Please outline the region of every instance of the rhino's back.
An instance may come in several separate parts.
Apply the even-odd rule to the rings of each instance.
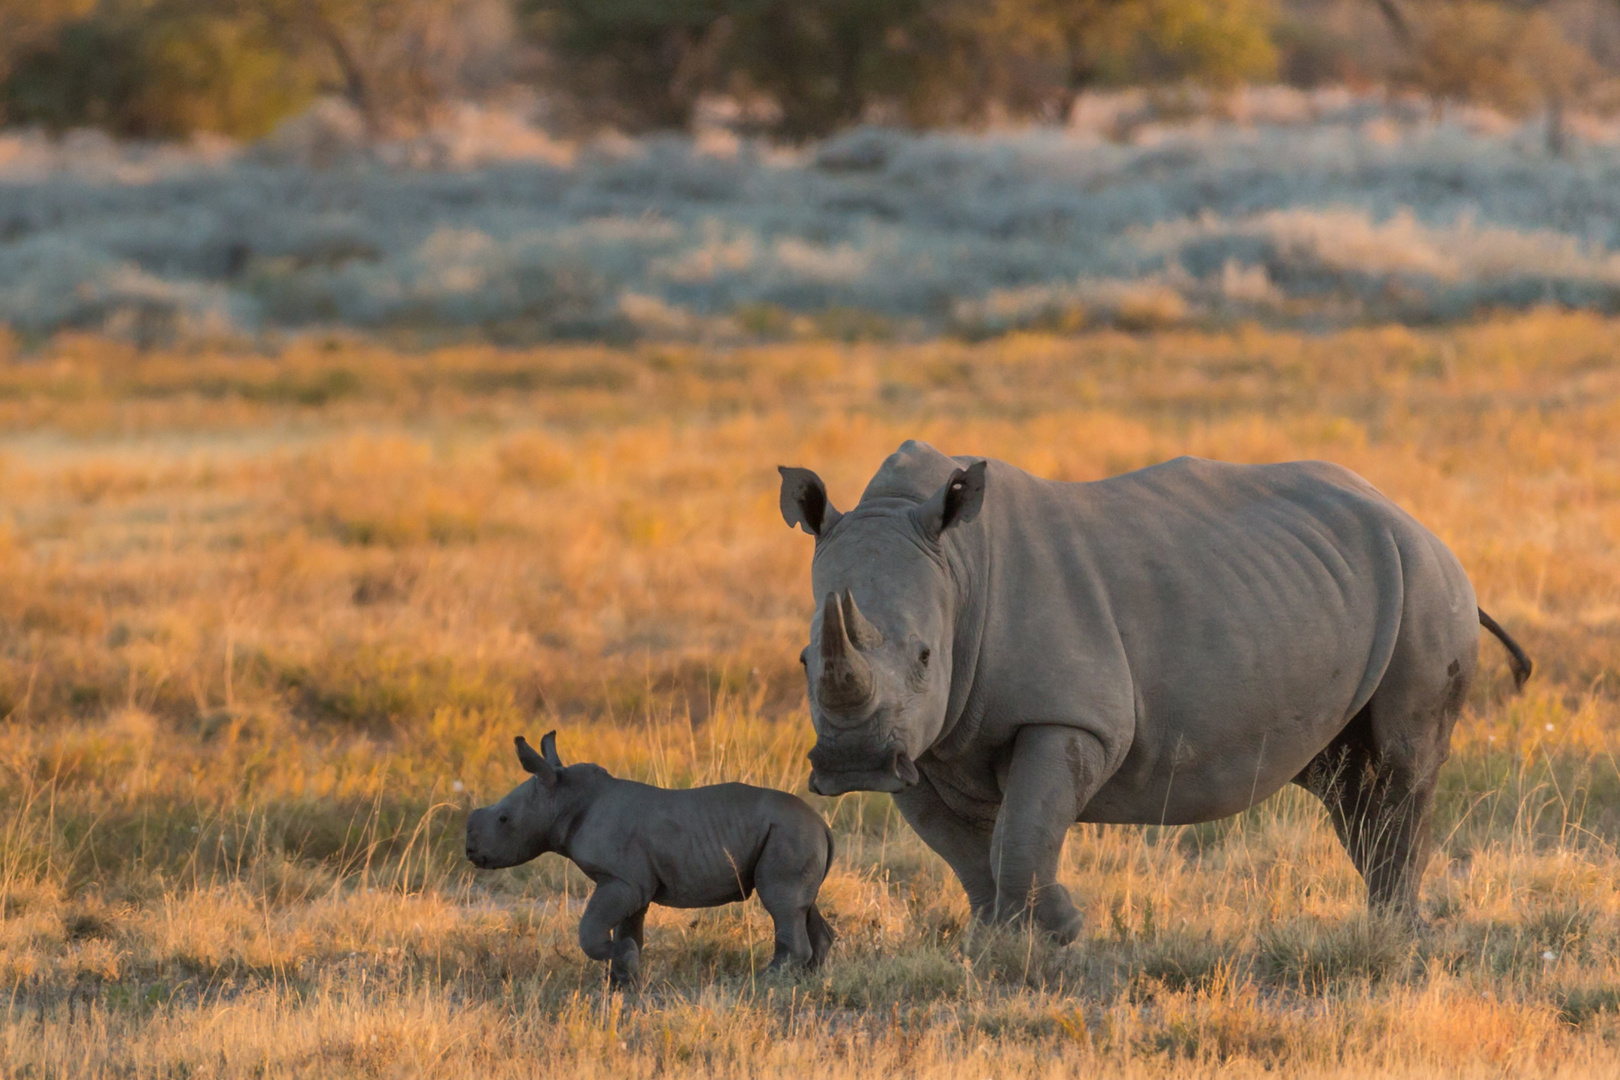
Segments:
[[[1459,564],[1433,535],[1352,472],[1320,461],[1251,466],[1184,458],[1087,485],[1054,483],[995,462],[987,484],[986,630],[974,687],[987,722],[1054,722],[1092,728],[1108,749],[1114,776],[1087,808],[1087,821],[1194,820],[1221,816],[1286,782],[1368,700],[1387,665],[1413,587],[1473,619],[1473,595]]]

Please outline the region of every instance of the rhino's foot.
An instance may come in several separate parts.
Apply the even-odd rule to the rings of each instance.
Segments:
[[[801,961],[790,954],[777,954],[766,967],[763,973],[766,977],[797,974],[808,969],[808,963]]]
[[[1415,934],[1426,932],[1431,928],[1431,924],[1415,904],[1378,904],[1374,903],[1369,905],[1369,914],[1375,919],[1385,922],[1395,929]]]
[[[1069,945],[1079,938],[1083,930],[1083,918],[1065,892],[1057,903],[1042,902],[1036,905],[1035,923],[1060,945]]]
[[[810,969],[814,964],[814,953],[803,956],[796,955],[793,950],[779,942],[774,954],[764,973],[767,977],[781,975],[796,975]]]
[[[999,902],[991,920],[983,920],[997,925],[1020,927],[1032,925],[1047,935],[1058,945],[1068,945],[1079,938],[1083,929],[1083,918],[1072,902],[1066,889],[1057,883],[1041,888],[1038,894],[1028,896],[1019,901],[1010,902],[1005,898]]]

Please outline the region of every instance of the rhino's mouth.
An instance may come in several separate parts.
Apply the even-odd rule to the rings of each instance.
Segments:
[[[893,750],[888,765],[877,768],[855,769],[834,769],[818,764],[815,752],[811,754],[812,770],[808,788],[812,793],[824,796],[834,796],[854,791],[899,792],[916,783],[920,777],[915,765],[903,751]]]

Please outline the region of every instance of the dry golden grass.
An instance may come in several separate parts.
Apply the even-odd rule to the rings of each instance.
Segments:
[[[403,353],[345,340],[294,345],[278,357],[133,354],[103,341],[62,339],[40,357],[0,363],[0,1076],[516,1075],[1053,1076],[1356,1075],[1613,1077],[1620,1056],[1620,322],[1548,313],[1449,331],[1374,330],[1311,338],[1253,330],[884,347],[433,349]],[[1064,873],[1088,917],[1088,936],[1066,951],[1015,935],[968,935],[960,890],[879,795],[816,801],[838,829],[841,856],[822,894],[841,941],[822,975],[765,982],[769,925],[758,905],[650,917],[647,991],[615,997],[572,942],[585,882],[553,856],[520,870],[479,875],[459,861],[462,812],[518,781],[509,738],[560,726],[563,755],[670,785],[739,778],[803,791],[810,734],[795,657],[806,633],[809,542],[780,523],[774,464],[814,465],[846,506],[884,454],[909,435],[1069,479],[1096,478],[1185,452],[1238,460],[1328,457],[1364,473],[1454,545],[1488,607],[1539,662],[1527,694],[1514,699],[1494,642],[1447,768],[1424,904],[1434,928],[1415,938],[1365,917],[1359,883],[1315,802],[1293,790],[1232,821],[1180,829],[1076,828]]]

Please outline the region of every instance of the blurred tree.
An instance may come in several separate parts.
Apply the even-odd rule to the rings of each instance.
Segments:
[[[991,0],[972,12],[992,70],[990,97],[1002,101],[1014,113],[1066,118],[1079,94],[1091,86],[1192,82],[1221,87],[1275,76],[1278,56],[1270,37],[1271,13],[1267,0]]]
[[[1547,144],[1551,153],[1561,153],[1564,147],[1563,112],[1568,105],[1582,99],[1602,78],[1601,68],[1586,48],[1567,37],[1553,17],[1550,4],[1534,0],[1511,4],[1487,0],[1432,0],[1403,9],[1392,0],[1377,0],[1394,34],[1409,49],[1410,67],[1400,77],[1438,101],[1468,101],[1482,103],[1514,116],[1545,109],[1548,115]]]
[[[96,0],[4,0],[0,5],[0,82],[6,78],[17,56],[36,47],[59,29],[62,24],[82,17],[95,6]]]
[[[721,70],[718,54],[727,37],[734,0],[517,0],[527,34],[555,54],[560,82],[572,88],[572,96],[589,116],[632,127],[685,127],[701,94],[715,87]]]
[[[778,133],[797,139],[825,134],[886,106],[912,123],[930,124],[981,119],[992,111],[1053,118],[1066,116],[1075,96],[1092,83],[1199,81],[1221,85],[1274,75],[1277,56],[1268,36],[1268,0],[523,0],[530,33],[558,54],[570,72],[568,82],[607,100],[613,120],[634,127],[683,126],[704,92],[766,95],[775,105]]]
[[[91,123],[128,136],[170,136],[205,129],[243,137],[257,136],[321,91],[341,93],[356,106],[374,133],[424,124],[433,108],[445,100],[480,91],[505,79],[504,51],[513,31],[508,0],[3,0],[0,29],[18,28],[10,41],[27,41],[0,53],[0,101],[9,121],[40,123],[56,129]]]
[[[1483,101],[1514,113],[1547,106],[1550,142],[1562,142],[1561,107],[1583,99],[1601,72],[1590,51],[1566,37],[1550,0],[0,0],[0,120],[64,127],[93,123],[125,135],[170,136],[203,129],[252,138],[320,93],[339,93],[354,106],[372,134],[398,134],[427,124],[441,103],[497,89],[512,76],[516,19],[549,62],[543,83],[552,104],[570,103],[583,120],[638,129],[689,126],[704,95],[726,95],[760,126],[794,139],[816,137],[865,118],[928,125],[971,123],[1004,117],[1063,121],[1090,86],[1203,84],[1218,87],[1276,77],[1282,39],[1291,74],[1308,80],[1393,76],[1438,97]],[[1366,70],[1344,59],[1345,51],[1367,46],[1355,33],[1307,34],[1308,3],[1349,5],[1370,20],[1378,10],[1406,62]],[[1293,5],[1280,22],[1273,4]]]
[[[942,67],[932,46],[946,46],[951,33],[949,4],[930,4],[923,0],[745,0],[732,5],[730,37],[725,55],[743,85],[768,95],[780,111],[779,132],[793,139],[818,136],[856,122],[877,102],[911,99],[913,115],[928,104],[918,97],[946,89],[950,85],[936,78]]]
[[[767,95],[774,104],[779,133],[795,138],[821,134],[858,119],[876,99],[904,94],[920,72],[921,48],[936,9],[951,6],[919,0],[521,0],[531,34],[554,52],[564,68],[564,82],[597,97],[596,115],[629,127],[679,127],[687,125],[704,93],[727,92],[745,97]]]
[[[1244,82],[1265,80],[1276,76],[1277,52],[1269,34],[1273,15],[1268,0],[1147,0],[1141,3],[1116,6],[1122,48],[1131,61],[1120,71],[1127,81],[1165,82],[1188,81],[1227,89]]]
[[[261,133],[287,112],[303,104],[314,89],[314,80],[286,55],[263,22],[243,13],[227,0],[104,0],[78,6],[14,55],[0,93],[8,121],[41,124],[56,130],[78,125],[97,125],[124,136],[173,138],[201,129],[248,137]]]
[[[238,5],[271,27],[285,53],[300,58],[301,65],[317,72],[322,89],[339,92],[359,111],[371,133],[390,133],[427,124],[434,108],[446,100],[475,95],[506,79],[506,48],[513,32],[508,0],[238,0]]]

